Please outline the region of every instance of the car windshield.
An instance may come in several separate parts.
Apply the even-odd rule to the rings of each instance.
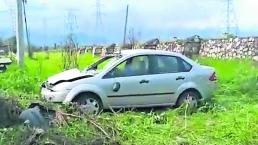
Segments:
[[[105,57],[100,59],[91,65],[87,68],[86,67],[86,71],[93,70],[97,72],[99,72],[111,65],[119,58],[117,57],[111,56],[107,56]]]

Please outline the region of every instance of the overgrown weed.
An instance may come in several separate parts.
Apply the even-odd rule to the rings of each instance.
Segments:
[[[196,113],[183,115],[178,114],[179,109],[167,109],[163,111],[151,111],[147,112],[131,111],[124,111],[114,114],[109,112],[105,112],[95,119],[108,133],[115,136],[111,139],[117,141],[121,144],[151,144],[155,145],[164,144],[239,144],[258,144],[258,115],[257,82],[258,68],[249,60],[224,60],[203,58],[199,58],[199,63],[215,67],[218,78],[218,89],[211,101],[205,103],[200,106]],[[21,72],[15,64],[10,66],[6,73],[0,74],[0,92],[6,96],[17,96],[19,103],[26,107],[31,100],[38,100],[41,98],[38,96],[40,83],[50,76],[62,71],[61,53],[49,53],[49,59],[40,61],[43,54],[34,54],[39,59],[35,60],[26,59],[26,69]],[[74,139],[95,137],[98,131],[86,122],[80,119],[71,119],[68,124],[54,129],[61,132],[66,136]],[[0,144],[4,144],[8,141],[12,143],[15,138],[14,131],[9,130],[5,132],[0,130],[1,139]],[[96,59],[87,54],[79,57],[78,62],[79,68],[82,69]],[[185,108],[181,108],[183,112],[185,111]]]

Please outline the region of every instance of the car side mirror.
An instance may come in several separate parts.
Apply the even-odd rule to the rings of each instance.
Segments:
[[[117,82],[115,83],[114,83],[113,87],[113,91],[116,92],[118,92],[120,88],[120,84],[121,83]]]

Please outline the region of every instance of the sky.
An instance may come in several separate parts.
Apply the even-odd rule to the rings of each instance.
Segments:
[[[126,5],[129,5],[128,27],[127,32],[133,33],[135,38],[141,41],[145,41],[154,38],[158,38],[162,40],[169,40],[175,37],[182,38],[186,38],[196,34],[204,38],[214,38],[221,37],[226,30],[226,9],[227,5],[226,0],[100,0],[100,17],[96,18],[96,0],[27,0],[26,8],[28,25],[31,42],[36,45],[50,45],[64,43],[68,33],[73,32],[76,40],[81,44],[92,44],[97,43],[108,44],[113,42],[122,44],[125,19]],[[232,19],[232,24],[238,24],[237,34],[240,36],[248,36],[253,35],[258,36],[258,23],[257,12],[258,0],[234,0],[234,13],[230,16]],[[0,0],[0,37],[6,38],[14,35],[15,21],[15,12],[11,12],[10,9],[15,10],[15,0]]]

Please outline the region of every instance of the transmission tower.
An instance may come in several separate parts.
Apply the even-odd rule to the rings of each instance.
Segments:
[[[73,45],[76,45],[76,41],[77,39],[76,34],[78,29],[77,18],[76,14],[73,12],[76,10],[72,9],[70,9],[67,11],[67,15],[65,25],[65,31],[68,38],[69,43]]]
[[[103,28],[103,24],[102,17],[103,16],[102,7],[103,5],[101,4],[101,0],[96,0],[96,12],[95,16],[96,22],[95,26],[96,32],[95,30],[97,38],[96,39],[98,40],[95,40],[95,43],[103,43],[104,40],[105,42],[105,37],[103,32],[104,32]]]
[[[44,16],[42,20],[42,26],[44,27],[42,27],[44,30],[43,34],[44,40],[43,48],[45,48],[47,45],[48,29],[47,20],[45,16]]]
[[[237,17],[235,9],[234,0],[226,0],[226,34],[228,35],[232,34],[237,36],[238,34],[238,30],[239,32],[238,26]]]
[[[96,0],[96,27],[100,27],[102,24],[102,8],[101,10],[102,5],[100,1],[101,0]]]
[[[11,22],[12,20],[11,24],[12,22],[12,29],[14,36],[16,33],[16,12],[14,8],[10,8]]]

